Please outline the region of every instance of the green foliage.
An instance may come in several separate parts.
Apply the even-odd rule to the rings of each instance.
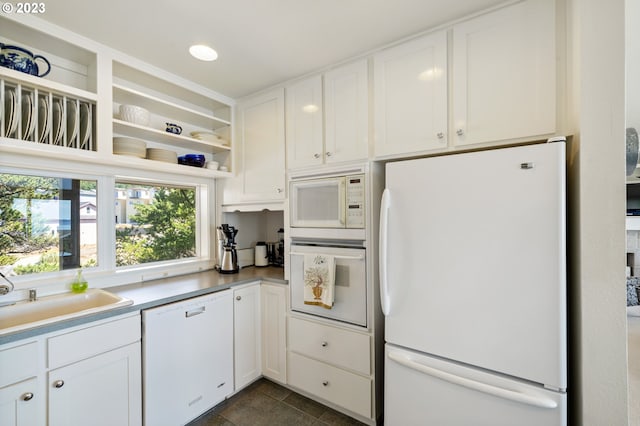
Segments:
[[[49,251],[42,255],[40,259],[37,263],[23,266],[17,266],[12,269],[17,275],[21,275],[33,273],[46,272],[50,272],[59,270],[59,263],[58,254],[55,249]]]
[[[142,225],[123,227],[116,232],[116,265],[121,266],[158,261],[191,257],[195,255],[195,191],[190,189],[170,188],[155,191],[153,202],[147,205],[141,204],[136,206],[137,214],[131,216],[129,220]]]
[[[17,260],[17,257],[12,255],[0,254],[0,266],[11,265]]]

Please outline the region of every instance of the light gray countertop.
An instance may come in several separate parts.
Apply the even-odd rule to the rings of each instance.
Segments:
[[[0,345],[22,339],[119,315],[130,312],[142,310],[223,290],[239,285],[259,281],[268,281],[280,284],[288,284],[284,277],[284,270],[280,267],[249,267],[241,269],[237,274],[222,274],[214,270],[211,270],[127,285],[105,288],[107,291],[132,300],[133,304],[128,306],[98,313],[61,321],[0,336]]]

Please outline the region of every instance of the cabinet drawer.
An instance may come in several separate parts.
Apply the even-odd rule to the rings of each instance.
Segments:
[[[370,362],[370,337],[364,334],[335,328],[308,321],[290,317],[289,328],[289,348],[301,354],[367,375],[371,373]]]
[[[368,418],[371,418],[371,380],[326,364],[289,352],[289,384],[356,413]]]
[[[0,388],[23,380],[37,375],[38,363],[38,353],[37,342],[33,341],[28,343],[6,349],[0,350],[0,384]]]
[[[141,340],[141,323],[139,314],[125,318],[52,337],[47,340],[48,348],[48,368],[55,368],[88,358],[137,341]]]

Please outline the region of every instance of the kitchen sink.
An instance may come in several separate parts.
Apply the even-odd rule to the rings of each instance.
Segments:
[[[83,293],[67,293],[41,297],[34,301],[23,301],[7,306],[0,307],[0,336],[10,333],[73,318],[110,310],[132,304],[132,300],[124,298],[100,289],[90,289]]]

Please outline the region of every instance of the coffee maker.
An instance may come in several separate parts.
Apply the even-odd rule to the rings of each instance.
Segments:
[[[238,232],[236,228],[227,224],[223,224],[219,227],[217,227],[218,247],[218,256],[217,263],[219,272],[227,274],[236,273],[239,271],[238,260],[237,255],[235,238]]]

